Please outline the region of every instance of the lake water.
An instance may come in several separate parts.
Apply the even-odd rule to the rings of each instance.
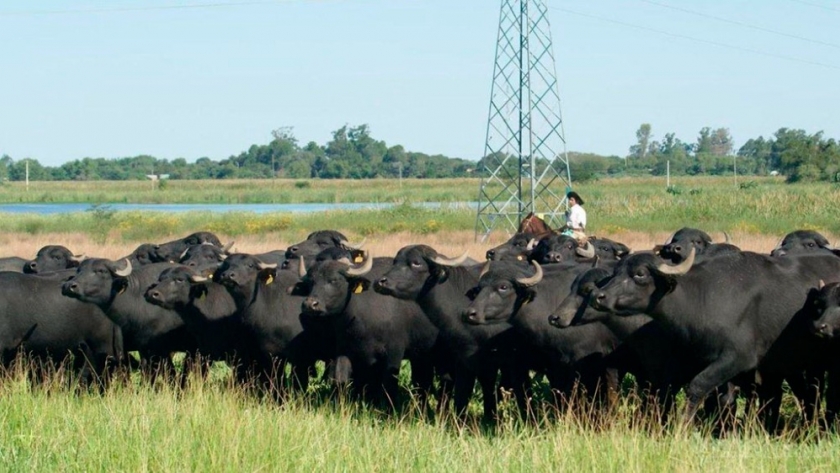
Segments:
[[[151,211],[172,213],[193,212],[249,212],[258,213],[281,212],[308,213],[335,210],[365,210],[386,209],[394,206],[394,204],[380,203],[320,203],[298,204],[125,204],[115,203],[102,206],[117,211]],[[0,204],[0,213],[29,214],[38,214],[42,215],[84,212],[92,208],[93,204],[83,203],[57,203],[53,204]],[[411,204],[426,208],[451,208],[477,210],[477,202],[460,202],[450,203],[428,202],[424,203]]]

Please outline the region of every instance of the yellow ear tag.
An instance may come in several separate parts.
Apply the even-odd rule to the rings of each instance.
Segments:
[[[354,294],[360,294],[364,291],[364,287],[363,283],[359,282],[361,283],[357,283],[357,285],[354,290]]]
[[[267,279],[266,280],[265,284],[268,285],[269,285],[273,282],[274,278],[272,275],[269,275]]]
[[[364,259],[362,255],[358,255],[353,259],[354,263],[360,263],[364,261]]]

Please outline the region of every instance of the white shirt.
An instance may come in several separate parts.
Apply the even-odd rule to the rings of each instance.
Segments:
[[[587,222],[586,217],[586,213],[582,206],[576,204],[570,208],[568,216],[567,221],[573,230],[584,230]]]

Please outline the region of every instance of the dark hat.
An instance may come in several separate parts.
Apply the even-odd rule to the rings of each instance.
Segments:
[[[579,205],[584,205],[584,202],[582,198],[576,193],[577,192],[571,191],[566,194],[567,199],[572,198],[574,198]]]

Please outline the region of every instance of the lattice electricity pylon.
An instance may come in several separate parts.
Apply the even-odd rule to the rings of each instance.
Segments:
[[[500,222],[511,232],[516,231],[520,221],[529,212],[541,214],[548,224],[555,228],[565,224],[564,213],[567,207],[566,194],[571,185],[571,180],[560,108],[560,101],[546,0],[502,0],[484,156],[478,171],[483,173],[480,186],[475,238],[483,241]]]

